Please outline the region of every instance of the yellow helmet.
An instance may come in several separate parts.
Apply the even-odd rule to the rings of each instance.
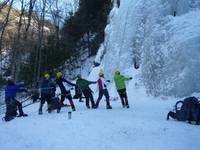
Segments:
[[[115,70],[115,75],[120,75],[120,70],[118,69]]]
[[[50,78],[50,76],[47,72],[44,76],[46,79]]]
[[[101,69],[98,75],[101,76],[105,75],[104,74],[103,70]]]
[[[63,77],[62,76],[62,72],[57,72],[56,74],[57,78]]]

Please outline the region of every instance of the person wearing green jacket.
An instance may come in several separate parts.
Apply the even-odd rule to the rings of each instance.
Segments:
[[[96,108],[96,107],[92,93],[92,91],[89,86],[91,84],[95,84],[98,82],[94,81],[89,81],[85,79],[82,78],[80,74],[76,77],[78,78],[76,82],[76,85],[79,87],[86,99],[86,106],[89,110],[90,109],[90,105],[89,102],[91,102],[92,108]]]
[[[123,108],[129,108],[128,97],[127,98],[126,88],[125,81],[131,80],[132,78],[133,77],[126,78],[128,77],[123,77],[125,76],[121,75],[119,70],[116,70],[115,72],[114,79],[117,91],[120,97]]]

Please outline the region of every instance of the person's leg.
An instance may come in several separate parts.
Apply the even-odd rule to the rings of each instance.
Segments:
[[[46,95],[46,99],[48,107],[48,113],[51,113],[52,108],[51,101],[51,95]]]
[[[89,101],[89,96],[87,90],[83,90],[83,93],[85,97],[86,101],[85,100],[86,104],[86,107],[89,108],[90,108]]]
[[[64,101],[66,97],[66,94],[65,93],[61,93],[61,95],[60,106],[61,108],[64,104]]]
[[[64,103],[63,103],[65,99],[66,95],[65,93],[61,93],[61,100],[60,98],[57,110],[57,113],[60,113],[61,107],[64,106]]]
[[[121,94],[119,90],[118,93],[119,94],[122,106],[125,107],[125,105],[124,98],[122,92]]]
[[[129,104],[127,95],[126,92],[124,98],[125,96],[125,104],[127,108],[129,108]]]
[[[71,94],[67,96],[68,99],[72,109],[73,111],[77,110],[75,108],[74,102],[73,102]]]
[[[107,89],[105,89],[103,93],[106,98],[106,108],[108,109],[112,109],[111,105],[110,104],[110,97]]]
[[[82,91],[79,97],[79,102],[84,102],[82,99]]]
[[[96,108],[100,107],[99,106],[99,104],[101,100],[103,95],[103,91],[101,91],[103,90],[99,91],[99,95],[97,100],[96,103]]]
[[[42,109],[45,102],[45,98],[44,94],[41,94],[41,99],[39,109],[39,114],[42,114]]]
[[[93,95],[91,91],[88,91],[89,99],[91,102],[92,108],[96,108],[96,105],[94,101]]]
[[[19,113],[18,117],[24,116],[28,116],[28,115],[24,113],[22,107],[22,103],[16,100],[14,100],[14,103],[17,107],[19,111]]]
[[[118,91],[121,101],[123,108],[127,107],[126,106],[125,99],[126,93],[125,95],[126,91],[125,89],[120,89],[122,90],[118,90]]]
[[[9,121],[13,119],[13,118],[17,116],[17,112],[16,107],[13,103],[13,100],[11,99],[7,99],[5,100],[6,106],[5,121]]]

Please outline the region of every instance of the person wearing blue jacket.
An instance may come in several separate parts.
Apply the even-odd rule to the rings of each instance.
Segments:
[[[47,102],[48,106],[48,113],[51,113],[51,101],[52,95],[53,85],[54,83],[50,80],[50,76],[47,72],[44,76],[44,80],[43,78],[40,83],[40,87],[41,99],[39,109],[39,115],[43,114],[42,109],[45,102]]]
[[[20,103],[19,101],[14,98],[16,98],[16,94],[18,90],[20,90],[23,86],[24,88],[24,83],[15,83],[15,82],[12,78],[8,78],[6,87],[5,88],[5,96],[6,110],[5,121],[9,121],[13,119],[14,119],[14,116],[15,118],[17,114],[16,111],[16,106],[18,109],[19,113],[20,114],[16,117],[29,116],[23,112],[21,101]]]

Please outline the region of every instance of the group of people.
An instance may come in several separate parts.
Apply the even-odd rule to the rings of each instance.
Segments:
[[[97,109],[101,100],[104,95],[106,99],[106,108],[108,109],[112,109],[112,107],[110,103],[110,98],[108,88],[107,88],[110,81],[105,79],[103,70],[100,70],[99,74],[99,77],[97,81],[89,81],[85,79],[83,79],[81,75],[77,75],[77,79],[75,84],[65,79],[62,73],[63,72],[57,72],[54,79],[51,78],[49,73],[45,73],[43,78],[40,82],[39,84],[40,94],[40,102],[38,114],[39,112],[40,116],[43,112],[43,106],[46,101],[47,103],[48,109],[47,109],[50,114],[53,108],[52,103],[52,98],[55,97],[56,87],[57,84],[60,89],[61,93],[61,97],[58,102],[57,111],[58,114],[64,104],[64,99],[68,99],[71,107],[73,111],[77,111],[76,110],[70,90],[74,87],[76,91],[76,95],[73,97],[80,98],[81,101],[82,95],[83,94],[86,106],[89,110],[90,108],[94,109]],[[12,114],[12,110],[11,106],[17,106],[19,113],[18,117],[24,116],[28,115],[24,113],[22,109],[22,104],[18,101],[15,99],[17,90],[24,86],[24,84],[20,83],[15,83],[13,79],[9,79],[7,82],[7,85],[5,89],[5,96],[7,109],[6,110],[5,120],[9,120],[10,115],[11,116],[15,115],[17,114]],[[114,80],[118,94],[119,94],[123,108],[129,108],[128,97],[127,97],[125,81],[130,80],[133,78],[131,77],[126,77],[122,75],[121,75],[119,70],[116,70],[114,76]],[[89,86],[89,85],[93,84],[98,84],[99,94],[96,103],[93,96],[93,93]]]

